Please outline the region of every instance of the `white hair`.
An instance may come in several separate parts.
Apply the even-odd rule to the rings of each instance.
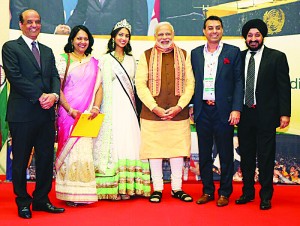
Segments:
[[[155,27],[154,33],[156,36],[157,33],[160,28],[161,27],[165,25],[169,26],[173,34],[174,34],[174,28],[171,23],[167,22],[162,22],[158,23]]]

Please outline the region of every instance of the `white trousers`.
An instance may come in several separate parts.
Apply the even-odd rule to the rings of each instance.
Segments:
[[[182,184],[183,164],[183,157],[178,157],[174,158],[170,158],[171,176],[171,187],[174,191],[183,189],[182,188]],[[163,176],[162,163],[163,159],[149,159],[151,171],[151,175],[153,184],[153,187],[154,191],[162,191],[163,189]]]

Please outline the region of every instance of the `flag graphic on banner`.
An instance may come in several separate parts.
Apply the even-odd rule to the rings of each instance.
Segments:
[[[0,106],[0,128],[1,128],[0,132],[1,148],[2,148],[8,137],[8,125],[6,121],[6,116],[7,98],[7,85],[3,70],[2,65],[0,65]]]
[[[148,30],[148,36],[153,36],[154,34],[154,29],[156,25],[160,22],[160,0],[155,0],[153,10],[151,19]]]

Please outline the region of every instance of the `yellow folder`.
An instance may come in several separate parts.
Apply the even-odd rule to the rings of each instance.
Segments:
[[[87,118],[92,114],[88,113],[82,113],[79,118],[75,120],[71,134],[71,137],[97,137],[99,132],[104,118],[104,114],[100,114],[92,120]]]

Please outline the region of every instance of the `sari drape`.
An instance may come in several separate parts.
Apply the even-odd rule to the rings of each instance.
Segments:
[[[89,108],[93,99],[94,95],[94,90],[97,77],[98,67],[98,61],[94,58],[90,58],[89,62],[79,64],[78,66],[71,69],[68,74],[65,85],[64,90],[64,94],[67,101],[72,108],[83,112]],[[60,169],[61,163],[64,159],[68,151],[66,150],[68,143],[70,133],[74,120],[65,110],[61,105],[58,111],[58,141],[58,146],[56,164],[56,169]],[[73,144],[77,142],[78,138],[71,138]]]
[[[57,172],[56,181],[56,197],[61,200],[70,201],[78,203],[90,203],[98,200],[96,188],[95,172],[92,153],[93,147],[92,138],[84,137],[70,137],[70,134],[74,120],[61,105],[58,111],[58,149],[55,166]],[[93,103],[95,94],[99,87],[100,81],[98,71],[98,60],[92,57],[88,57],[81,62],[71,62],[68,74],[66,78],[65,86],[63,91],[67,102],[72,108],[81,111],[79,112],[89,111]]]

